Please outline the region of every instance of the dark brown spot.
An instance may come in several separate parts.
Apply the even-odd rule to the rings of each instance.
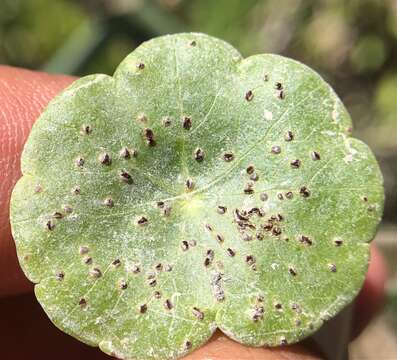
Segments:
[[[207,268],[211,263],[212,261],[207,257],[206,257],[204,261],[204,264]]]
[[[254,173],[255,169],[253,165],[249,165],[246,169],[247,174],[251,175],[252,174]]]
[[[253,99],[254,95],[252,91],[250,90],[248,91],[247,91],[245,95],[245,99],[248,101],[251,101]]]
[[[197,44],[195,40],[194,40],[190,42],[190,46],[195,47]]]
[[[299,239],[300,242],[306,245],[311,246],[313,242],[312,241],[308,236],[302,235],[301,235]]]
[[[156,286],[157,284],[157,280],[154,278],[149,278],[147,282],[148,285],[152,287]]]
[[[273,223],[269,221],[267,224],[262,225],[262,228],[266,231],[271,231],[273,227]]]
[[[89,273],[90,273],[90,276],[94,278],[100,278],[102,275],[102,273],[100,269],[95,267],[96,268],[92,268]]]
[[[285,197],[288,199],[292,199],[293,197],[293,193],[290,191],[289,191],[285,193]]]
[[[248,221],[249,220],[249,216],[248,218],[246,211],[242,210],[240,212],[240,210],[236,208],[234,211],[234,215],[236,220],[244,221]]]
[[[224,238],[221,234],[217,234],[216,237],[216,238],[219,243],[223,243],[224,242]]]
[[[246,184],[244,188],[244,193],[246,194],[250,194],[254,193],[254,191],[253,186],[254,186],[253,182],[250,182],[246,183]]]
[[[285,141],[287,141],[288,142],[293,140],[294,139],[294,135],[291,131],[287,131],[287,132],[284,137]]]
[[[85,161],[82,157],[78,157],[75,161],[76,166],[81,167],[84,165]]]
[[[200,320],[200,321],[204,319],[204,313],[197,308],[198,307],[193,307],[192,312],[195,317],[199,320]]]
[[[172,122],[171,118],[169,116],[165,116],[164,118],[163,116],[162,123],[164,127],[168,127],[171,126]]]
[[[56,274],[56,278],[59,282],[60,281],[64,280],[65,275],[64,272],[59,272]]]
[[[265,74],[263,78],[264,81],[267,82],[269,81],[269,75],[267,74]]]
[[[284,98],[285,100],[285,93],[282,89],[280,92],[279,90],[278,97],[283,100]]]
[[[328,267],[331,272],[336,272],[337,270],[336,265],[332,263],[327,265],[329,266]]]
[[[261,201],[267,201],[268,199],[268,195],[265,193],[261,193],[260,196],[259,195]]]
[[[274,306],[276,310],[282,310],[282,304],[280,303],[275,303]]]
[[[57,219],[61,219],[63,218],[63,214],[59,212],[54,212],[53,215],[54,218]]]
[[[147,225],[148,223],[148,219],[144,216],[142,216],[137,219],[137,224],[141,226]]]
[[[125,170],[121,170],[119,173],[119,176],[122,181],[126,183],[130,184],[134,181],[132,181],[132,177],[130,173]]]
[[[280,200],[284,200],[284,197],[282,193],[278,193],[277,196],[278,199]]]
[[[297,313],[301,313],[302,311],[301,306],[298,304],[295,303],[291,304],[291,309]]]
[[[156,299],[160,299],[161,297],[161,293],[159,291],[155,291],[153,294],[153,295]]]
[[[192,121],[191,117],[187,116],[185,116],[182,121],[182,125],[185,130],[190,130],[190,129],[192,125]]]
[[[234,160],[234,154],[231,152],[225,152],[223,155],[223,157],[224,161],[229,162]]]
[[[162,210],[162,214],[165,216],[169,216],[171,213],[171,207],[167,205],[165,206],[160,210]]]
[[[122,280],[121,280],[119,284],[119,288],[122,290],[123,290],[127,289],[128,285],[126,281]]]
[[[112,198],[108,197],[104,199],[103,204],[103,205],[108,207],[112,207],[114,206],[114,202]]]
[[[283,87],[282,83],[278,82],[276,82],[275,85],[275,89],[278,90],[282,90],[283,88]]]
[[[194,187],[194,181],[190,178],[188,178],[185,183],[187,190],[192,190]]]
[[[205,228],[209,231],[213,231],[213,229],[211,225],[209,224],[205,224]]]
[[[260,209],[258,207],[254,207],[249,210],[248,211],[248,215],[250,215],[250,216],[255,214],[259,214],[260,213]]]
[[[253,265],[256,261],[255,257],[252,255],[247,255],[245,259],[246,263],[249,265]]]
[[[339,239],[335,239],[334,242],[335,245],[337,246],[341,246],[343,244],[343,240]]]
[[[134,274],[138,274],[140,272],[140,268],[139,266],[135,264],[135,265],[132,266],[131,270]]]
[[[153,130],[149,128],[145,128],[143,132],[144,136],[146,140],[147,145],[151,146],[155,146],[156,144],[156,140],[155,142]]]
[[[282,232],[282,230],[278,227],[273,227],[272,232],[273,235],[275,236],[279,236]]]
[[[215,255],[213,250],[212,249],[208,249],[210,250],[207,250],[206,254],[208,258],[212,261],[214,259],[214,255]]]
[[[281,152],[281,147],[276,145],[277,146],[273,146],[271,149],[271,152],[274,154],[280,154]]]
[[[187,251],[189,249],[189,245],[188,241],[184,240],[181,242],[181,247],[182,251]]]
[[[292,267],[289,267],[288,269],[289,273],[293,276],[296,276],[297,274],[296,270]]]
[[[103,153],[99,155],[99,159],[98,157],[100,163],[104,165],[108,165],[107,166],[111,165],[111,159],[109,154],[107,153]]]
[[[252,319],[255,323],[256,322],[260,320],[263,319],[264,309],[264,307],[262,306],[258,306],[258,305],[254,307],[252,315]]]
[[[140,70],[143,70],[145,68],[145,64],[142,62],[141,62],[137,64],[137,68]]]
[[[166,299],[164,303],[164,305],[165,309],[170,310],[173,308],[173,305],[169,299]]]
[[[89,125],[83,125],[81,128],[81,133],[85,135],[87,135],[91,134],[92,130],[92,127]]]
[[[225,295],[223,290],[220,286],[216,285],[218,286],[215,286],[214,293],[215,298],[218,302],[222,302],[225,298]]]
[[[184,349],[187,350],[191,349],[192,347],[192,343],[189,341],[185,341],[184,345]]]
[[[156,271],[160,272],[161,270],[162,272],[163,267],[164,266],[160,263],[157,263],[155,266]]]
[[[236,253],[235,252],[233,249],[229,248],[227,248],[227,252],[230,257],[234,257]]]
[[[71,191],[72,194],[77,195],[81,194],[81,190],[79,186],[76,186],[72,188]]]
[[[321,158],[319,153],[315,151],[312,151],[311,156],[312,160],[316,161],[319,160],[321,159],[319,158]]]
[[[121,265],[121,261],[119,259],[115,259],[112,263],[113,266],[115,267],[119,267]]]
[[[82,298],[80,299],[78,304],[82,307],[85,307],[87,304],[87,302],[85,298]]]
[[[291,163],[290,163],[293,168],[299,168],[301,164],[301,161],[298,159],[294,159],[296,160],[291,161]]]
[[[204,160],[204,152],[201,148],[197,148],[194,152],[194,159],[199,162],[200,162]]]
[[[141,304],[143,305],[140,305],[139,309],[140,313],[144,314],[145,313],[147,312],[147,305],[145,304]]]
[[[288,343],[287,339],[283,336],[281,336],[280,339],[280,345],[281,345],[283,346],[288,344]]]
[[[300,188],[300,194],[305,198],[309,197],[310,195],[311,194],[309,189],[305,186],[304,186]]]
[[[137,151],[134,149],[129,149],[125,147],[124,147],[120,150],[119,155],[120,157],[125,159],[129,159],[131,157],[136,157],[137,155]]]
[[[83,260],[84,264],[88,265],[92,264],[92,258],[88,256],[84,257]]]
[[[45,226],[47,230],[51,231],[55,228],[55,224],[52,220],[48,220],[45,225]]]
[[[227,210],[227,207],[225,206],[218,206],[217,208],[217,212],[220,214],[225,214]]]

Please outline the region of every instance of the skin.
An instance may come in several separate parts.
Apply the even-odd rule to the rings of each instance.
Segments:
[[[59,360],[66,359],[110,359],[106,355],[77,341],[55,328],[42,311],[33,294],[33,286],[25,277],[19,267],[14,244],[11,235],[9,221],[9,201],[12,189],[20,175],[19,158],[32,125],[48,102],[75,79],[69,76],[51,75],[3,66],[0,66],[0,243],[0,317],[1,321],[0,334],[1,343],[8,345],[0,347],[0,358],[15,359],[40,359],[55,358]],[[321,355],[313,349],[301,344],[278,348],[251,348],[240,345],[217,332],[210,342],[192,354],[183,359],[188,360],[224,360],[228,359],[251,360],[306,360],[321,359]],[[373,245],[371,251],[371,261],[364,285],[354,304],[354,319],[352,339],[360,333],[380,308],[383,301],[386,272],[383,257]]]

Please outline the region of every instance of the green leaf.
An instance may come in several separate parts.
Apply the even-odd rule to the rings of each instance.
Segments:
[[[319,75],[300,63],[280,56],[265,54],[244,59],[230,45],[206,35],[193,33],[160,37],[143,44],[123,61],[113,77],[93,75],[78,80],[50,103],[34,126],[22,156],[23,176],[14,189],[11,207],[11,221],[21,266],[34,283],[37,298],[54,324],[67,333],[114,356],[129,359],[170,359],[182,356],[206,342],[217,327],[238,342],[254,346],[294,343],[311,334],[352,300],[362,285],[368,264],[369,242],[374,236],[383,208],[382,176],[373,155],[365,144],[350,137],[351,120],[341,101]]]

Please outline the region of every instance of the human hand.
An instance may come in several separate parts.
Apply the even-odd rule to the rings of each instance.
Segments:
[[[9,200],[13,186],[20,176],[19,161],[22,149],[33,123],[47,103],[59,92],[75,79],[65,76],[57,76],[0,66],[0,275],[0,344],[0,358],[9,359],[44,359],[53,358],[58,360],[67,359],[109,359],[110,357],[73,339],[60,331],[48,320],[32,294],[33,286],[25,277],[19,267],[9,225]],[[228,359],[251,360],[314,360],[322,357],[315,349],[311,349],[306,343],[277,348],[251,348],[242,346],[217,332],[209,343],[184,359],[187,360],[224,360]],[[352,338],[358,335],[381,306],[386,275],[383,259],[374,246],[372,246],[370,266],[364,286],[354,304],[353,330]]]

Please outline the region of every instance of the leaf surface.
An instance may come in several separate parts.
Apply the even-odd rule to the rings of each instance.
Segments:
[[[33,127],[22,156],[23,176],[14,189],[11,207],[12,228],[21,265],[29,279],[36,282],[36,296],[51,320],[62,330],[88,344],[99,347],[105,352],[124,359],[173,359],[188,353],[206,342],[217,327],[230,337],[242,343],[255,346],[293,343],[311,334],[353,299],[362,285],[368,264],[369,242],[374,236],[383,208],[382,177],[374,156],[365,144],[351,137],[351,120],[339,98],[320,76],[301,63],[276,55],[257,55],[245,59],[230,45],[204,34],[179,34],[157,38],[141,45],[122,62],[113,76],[91,75],[78,80],[51,102]]]

